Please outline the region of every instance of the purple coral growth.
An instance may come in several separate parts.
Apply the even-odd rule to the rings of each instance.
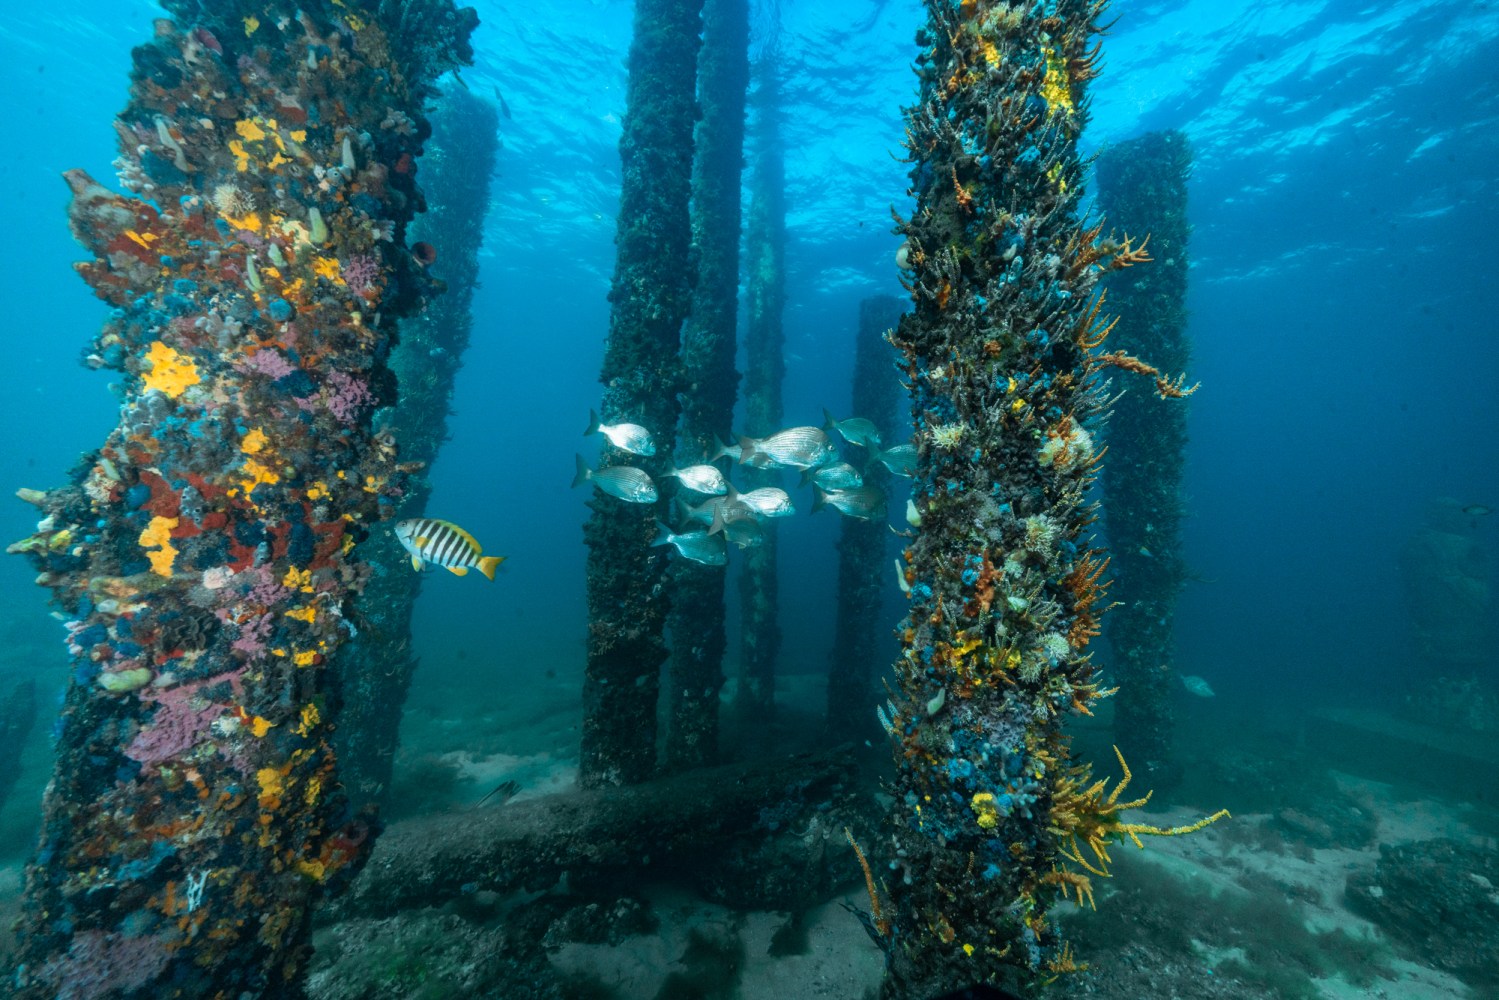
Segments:
[[[231,648],[235,651],[244,653],[251,657],[263,652],[267,646],[274,622],[270,615],[259,615],[239,625],[239,637],[233,641]]]
[[[200,688],[209,683],[218,683],[219,678],[159,691],[142,693],[143,700],[153,700],[159,704],[149,723],[138,730],[134,738],[124,752],[126,756],[148,766],[153,766],[175,758],[198,744],[204,737],[209,727],[224,711],[223,706],[210,702],[203,708],[192,708],[192,700]]]
[[[354,424],[364,408],[373,404],[375,399],[366,382],[346,372],[336,370],[329,373],[323,385],[322,392],[325,404],[338,421],[346,425]]]
[[[274,349],[264,348],[235,362],[242,370],[257,372],[275,380],[290,374],[296,369],[284,355]]]
[[[359,293],[371,288],[382,271],[378,258],[371,254],[356,254],[341,262],[341,274],[350,290]]]
[[[132,936],[95,930],[83,930],[73,935],[67,955],[52,959],[42,969],[39,978],[57,986],[57,1000],[88,1000],[135,991],[156,979],[166,967],[169,957],[166,942],[155,936]]]

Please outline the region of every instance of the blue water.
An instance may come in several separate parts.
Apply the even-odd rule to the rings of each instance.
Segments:
[[[1093,99],[1090,149],[1165,126],[1185,130],[1197,154],[1191,189],[1193,378],[1204,387],[1191,401],[1187,549],[1194,570],[1213,583],[1188,589],[1179,617],[1180,663],[1229,697],[1282,699],[1295,692],[1360,696],[1399,686],[1409,644],[1394,556],[1434,497],[1499,502],[1499,331],[1492,235],[1499,226],[1499,4],[1466,2],[1121,2]],[[598,389],[595,380],[606,323],[631,4],[589,3],[479,4],[478,63],[462,75],[476,94],[500,89],[508,103],[472,346],[457,388],[452,440],[435,471],[434,513],[461,522],[512,561],[498,584],[436,577],[426,588],[417,625],[429,670],[476,671],[475,658],[453,667],[454,651],[492,650],[484,668],[521,684],[541,660],[576,669],[582,650],[582,491],[568,492],[573,452]],[[0,283],[10,390],[0,395],[0,463],[10,487],[57,485],[76,455],[102,440],[116,413],[106,376],[75,364],[103,311],[68,268],[80,256],[66,229],[61,171],[76,166],[112,178],[112,115],[124,102],[129,47],[149,36],[153,4],[87,0],[65,6],[8,4],[0,15],[0,90],[7,98],[10,154],[0,161],[8,249]],[[889,208],[906,208],[899,108],[914,92],[908,67],[921,6],[908,0],[869,4],[787,1],[780,12],[788,76],[788,423],[817,421],[822,406],[845,413],[858,299],[895,291]],[[786,670],[818,670],[828,653],[835,519],[818,516],[785,523]],[[25,637],[61,665],[60,644],[24,561],[0,561],[1,634]],[[0,506],[0,535],[28,534],[32,509],[11,501]]]
[[[1177,611],[1178,668],[1210,682],[1218,701],[1179,700],[1182,714],[1241,710],[1276,722],[1315,706],[1394,705],[1419,678],[1397,555],[1438,498],[1499,508],[1499,40],[1499,3],[1470,0],[1271,2],[1264,0],[1117,0],[1084,144],[1089,153],[1153,129],[1183,129],[1193,146],[1189,381],[1203,384],[1190,401],[1185,552],[1194,574]],[[507,104],[471,345],[456,388],[451,438],[435,468],[430,515],[459,522],[508,563],[496,582],[430,573],[415,621],[422,662],[412,702],[454,708],[462,690],[521,705],[575,697],[584,660],[584,490],[569,490],[575,450],[593,457],[599,444],[580,435],[597,400],[619,184],[618,148],[632,4],[602,0],[481,1],[476,64],[461,75],[474,94],[502,93]],[[105,311],[70,270],[81,253],[67,229],[62,171],[79,166],[109,184],[116,142],[110,120],[125,101],[130,47],[149,38],[157,7],[141,0],[75,0],[70,5],[5,3],[0,11],[0,80],[8,154],[0,158],[0,318],[7,381],[0,404],[0,541],[28,536],[36,514],[8,491],[59,485],[77,456],[102,441],[118,416],[110,378],[77,363]],[[859,300],[898,293],[889,211],[908,211],[900,109],[915,94],[910,65],[923,8],[913,0],[782,0],[780,47],[786,64],[788,248],[786,423],[821,423],[822,407],[847,416]],[[18,861],[44,776],[44,734],[68,673],[59,627],[23,558],[0,559],[0,696],[22,675],[36,676],[43,708],[28,776],[0,822],[0,863]],[[836,515],[809,516],[810,493],[797,491],[798,515],[781,522],[782,674],[824,671],[833,634]],[[1499,581],[1499,516],[1472,516],[1466,528],[1486,546],[1486,578]],[[446,750],[471,737],[448,730]]]

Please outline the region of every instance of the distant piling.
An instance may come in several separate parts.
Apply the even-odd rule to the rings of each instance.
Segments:
[[[600,464],[642,467],[660,485],[673,455],[684,377],[680,358],[681,330],[691,304],[692,270],[689,201],[693,163],[693,128],[697,113],[695,90],[702,0],[640,0],[636,3],[623,133],[621,137],[622,181],[608,337],[600,379],[605,387],[599,412],[606,423],[631,422],[645,426],[654,437],[657,452],[651,457],[632,455],[605,443]],[[664,636],[667,601],[665,548],[652,548],[656,521],[666,513],[664,504],[631,504],[598,492],[589,502],[593,512],[586,526],[588,623],[580,781],[587,787],[642,782],[655,771],[660,668],[667,655]]]
[[[883,595],[893,582],[893,536],[884,518],[869,521],[843,517],[840,529],[836,619],[828,682],[827,726],[834,739],[865,739],[878,731],[874,708],[880,700],[873,683],[883,651],[889,650],[889,624],[883,613]],[[893,296],[874,296],[861,301],[855,351],[852,414],[874,421],[885,448],[902,442],[895,437],[905,421],[900,406],[903,395],[894,363],[896,357],[885,336],[896,327],[907,303]],[[892,475],[867,451],[861,457],[864,483],[887,490]]]
[[[1124,831],[1117,815],[1130,805],[1071,759],[1063,719],[1089,710],[1101,694],[1088,648],[1106,604],[1106,554],[1090,544],[1091,507],[1085,498],[1103,448],[1094,436],[1101,403],[1097,372],[1107,366],[1154,372],[1137,358],[1097,353],[1109,326],[1095,290],[1099,272],[1147,260],[1138,244],[1110,238],[1078,219],[1084,173],[1076,145],[1086,122],[1088,81],[1097,75],[1100,0],[1021,5],[927,0],[928,24],[917,34],[920,101],[905,114],[915,213],[897,226],[905,241],[897,257],[914,304],[896,332],[919,446],[913,496],[919,532],[902,557],[910,611],[902,623],[893,699],[881,712],[895,756],[888,833],[868,871],[872,926],[888,951],[885,999],[919,1000],[982,983],[1029,995],[1044,982],[1079,967],[1049,911],[1061,895],[1091,899],[1091,874],[1108,871],[1101,847]],[[1158,391],[1180,395],[1180,385],[1160,376]]]
[[[698,100],[702,116],[696,128],[691,224],[698,253],[698,275],[689,318],[683,332],[682,355],[687,380],[676,460],[679,468],[702,462],[716,453],[720,441],[730,440],[738,375],[735,369],[745,105],[749,71],[749,12],[747,0],[706,0],[703,9],[703,41],[698,63]],[[712,763],[718,750],[719,693],[724,681],[726,568],[675,558],[671,568],[671,607],[667,626],[672,647],[667,686],[669,722],[665,745],[665,764],[673,769]]]
[[[1134,767],[1159,787],[1174,783],[1180,767],[1172,760],[1173,698],[1178,686],[1173,636],[1176,601],[1187,575],[1180,534],[1184,513],[1182,482],[1187,433],[1187,408],[1181,400],[1162,399],[1141,385],[1129,385],[1114,406],[1107,428],[1108,459],[1102,476],[1105,515],[1112,553],[1113,599],[1118,602],[1107,627],[1118,690],[1114,700],[1114,739]],[[1169,370],[1184,370],[1190,358],[1187,325],[1188,238],[1187,187],[1192,155],[1185,135],[1175,130],[1153,133],[1108,147],[1097,160],[1098,203],[1109,225],[1129,234],[1149,234],[1152,265],[1118,272],[1104,280],[1110,307],[1120,315],[1109,345],[1147,358]]]
[[[780,430],[783,418],[782,388],[785,372],[783,314],[785,302],[785,182],[780,73],[780,60],[772,49],[755,61],[752,192],[746,231],[746,364],[743,386],[746,434],[757,438]],[[764,543],[745,550],[739,581],[741,616],[739,683],[736,712],[747,725],[762,726],[773,713],[776,663],[782,639],[778,620],[777,531],[774,521],[764,524]],[[780,471],[741,466],[742,490],[783,485]]]
[[[409,471],[394,517],[424,517],[430,493],[430,469],[447,437],[453,387],[473,328],[472,305],[499,141],[499,117],[492,103],[452,85],[433,103],[429,116],[433,130],[420,176],[428,210],[409,228],[408,241],[428,244],[436,255],[429,271],[446,285],[422,312],[403,320],[388,362],[397,379],[397,405],[375,413],[377,440],[382,447],[394,447],[402,468]],[[411,643],[411,619],[423,576],[410,568],[409,556],[387,525],[374,532],[360,550],[370,567],[370,578],[352,606],[351,618],[359,631],[335,658],[345,705],[335,741],[343,783],[356,808],[372,802],[384,803],[389,790],[403,708],[417,661]]]
[[[37,706],[34,680],[27,679],[17,683],[0,703],[0,811],[4,807],[21,774],[21,757],[37,715]]]
[[[57,764],[43,806],[41,848],[28,870],[15,996],[285,997],[299,995],[314,903],[343,886],[364,860],[369,834],[341,793],[330,737],[340,706],[331,660],[353,632],[344,613],[367,573],[355,546],[391,510],[403,487],[392,457],[375,440],[370,414],[392,398],[393,379],[384,362],[398,316],[419,307],[434,285],[403,236],[423,197],[412,170],[429,129],[421,111],[436,76],[469,60],[474,11],[426,0],[418,18],[398,4],[381,4],[379,13],[317,4],[167,1],[153,38],[132,50],[131,99],[117,119],[121,197],[80,171],[69,171],[71,228],[91,257],[76,269],[112,310],[85,361],[122,372],[120,425],[76,467],[68,486],[24,494],[43,515],[36,534],[13,548],[28,552],[64,614],[73,669],[56,742]]]

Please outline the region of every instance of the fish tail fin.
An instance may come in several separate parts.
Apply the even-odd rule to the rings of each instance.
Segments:
[[[731,457],[733,446],[723,440],[722,438],[715,434],[714,441],[716,448],[713,454],[706,459],[706,463],[711,463],[722,457]]]
[[[830,411],[824,407],[823,410],[825,421],[824,419],[823,429],[829,431],[836,429],[837,422]]]
[[[591,478],[592,472],[586,462],[580,454],[575,454],[575,474],[571,486],[575,488],[585,483]]]
[[[678,515],[681,521],[690,521],[692,514],[692,507],[680,493],[673,498],[678,510]]]
[[[759,454],[756,440],[746,436],[740,436],[738,443],[740,453],[738,461],[742,464],[754,465]]]
[[[715,508],[712,522],[708,530],[710,536],[718,534],[724,531],[726,523],[723,514],[723,506],[720,505]]]
[[[658,520],[656,523],[657,532],[651,544],[652,547],[670,544],[672,539],[673,534],[670,528],[664,523]]]
[[[800,470],[800,477],[799,486],[804,487],[813,482],[813,475],[816,470],[815,468],[809,468]]]
[[[819,486],[814,485],[814,501],[811,509],[811,513],[816,513],[828,504],[828,493]]]
[[[584,433],[584,436],[591,436],[599,432],[600,428],[600,419],[597,413],[594,409],[589,409],[589,421],[588,426]]]
[[[477,567],[482,574],[488,579],[492,581],[495,579],[495,574],[498,567],[505,561],[506,557],[500,556],[482,556],[478,561]]]

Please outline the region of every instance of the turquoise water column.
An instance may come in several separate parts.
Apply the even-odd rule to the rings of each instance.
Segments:
[[[625,115],[621,140],[622,181],[608,337],[600,379],[605,387],[600,410],[605,423],[631,422],[645,426],[655,438],[655,456],[634,456],[605,443],[601,465],[639,466],[660,483],[673,454],[684,377],[680,355],[682,325],[689,311],[693,278],[689,205],[693,160],[693,129],[697,114],[695,91],[702,0],[639,0],[636,5]],[[592,514],[586,526],[588,626],[580,780],[587,787],[641,782],[655,771],[659,673],[667,654],[663,632],[668,605],[665,571],[668,547],[652,547],[656,521],[666,515],[666,498],[659,504],[630,504],[599,492],[590,502]]]
[[[444,0],[309,7],[293,3],[168,0],[152,40],[134,49],[129,102],[118,116],[120,196],[80,171],[69,171],[71,228],[89,255],[76,269],[111,310],[85,361],[121,372],[120,423],[59,489],[24,492],[42,519],[24,544],[63,615],[73,671],[58,726],[56,767],[44,802],[40,848],[27,873],[20,964],[10,994],[31,1000],[59,997],[296,997],[309,951],[312,907],[344,885],[365,859],[369,832],[342,794],[330,738],[341,704],[331,660],[354,632],[345,614],[368,572],[356,549],[405,491],[392,456],[376,442],[370,414],[395,396],[386,358],[397,317],[418,307],[435,286],[403,237],[423,198],[411,169],[429,129],[421,111],[436,76],[473,57],[467,39],[478,18]]]
[[[694,242],[698,252],[698,280],[693,292],[691,313],[683,333],[682,354],[687,379],[677,457],[679,467],[699,463],[716,453],[719,442],[730,438],[738,375],[735,366],[745,102],[748,79],[749,10],[745,0],[706,0],[698,88],[702,116],[697,126],[692,206]],[[724,620],[725,568],[675,558],[671,571],[671,609],[668,625],[672,650],[667,682],[669,717],[665,754],[667,766],[682,767],[709,763],[717,754],[719,701],[726,644]]]

